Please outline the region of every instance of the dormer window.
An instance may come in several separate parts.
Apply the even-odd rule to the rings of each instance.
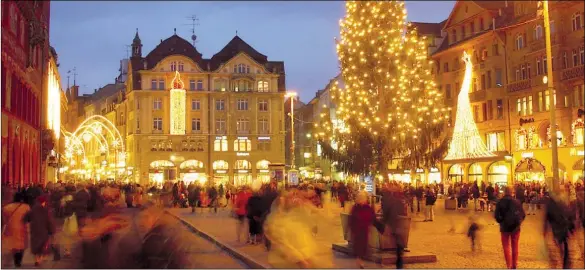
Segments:
[[[519,50],[523,48],[524,46],[524,39],[522,35],[520,33],[516,38],[516,49]]]
[[[172,71],[176,71],[177,69],[177,62],[173,61],[174,62],[171,62],[170,66],[170,70]]]
[[[238,65],[234,65],[234,73],[242,73],[240,74],[246,73],[250,73],[250,67],[249,65],[239,64]]]
[[[184,70],[184,64],[183,62],[179,62],[178,65],[178,71],[183,72]]]
[[[452,43],[455,43],[457,40],[457,35],[455,34],[457,34],[455,29],[453,29],[452,32]]]

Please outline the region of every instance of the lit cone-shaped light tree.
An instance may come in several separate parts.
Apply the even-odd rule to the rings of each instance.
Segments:
[[[414,168],[433,165],[443,157],[447,144],[441,136],[445,120],[448,114],[442,103],[442,96],[438,90],[431,73],[432,61],[428,59],[426,38],[419,38],[415,29],[408,27],[404,2],[390,1],[357,1],[346,3],[346,17],[340,21],[341,40],[337,41],[337,50],[341,66],[343,85],[336,83],[331,87],[331,95],[335,110],[332,118],[327,109],[322,115],[322,121],[315,126],[323,131],[317,134],[323,149],[324,156],[336,162],[338,169],[348,173],[361,174],[378,173],[386,178],[389,160],[400,159],[404,168]]]
[[[464,53],[463,60],[465,64],[465,70],[464,77],[460,92],[458,96],[456,116],[452,139],[445,160],[453,160],[491,157],[496,156],[489,151],[480,136],[475,122],[473,118],[469,97],[469,91],[472,81],[472,67],[471,58],[465,51]]]

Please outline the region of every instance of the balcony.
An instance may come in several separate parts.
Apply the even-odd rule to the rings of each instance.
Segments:
[[[473,92],[469,93],[469,97],[471,102],[476,102],[485,100],[486,96],[486,90],[480,90]]]
[[[545,48],[545,37],[543,36],[543,37],[537,40],[533,40],[529,43],[529,47],[531,52],[535,52],[546,49]],[[558,31],[556,32],[551,34],[551,46],[557,45],[558,43],[562,41],[562,37],[560,33]],[[544,35],[544,29],[543,31],[543,35]]]
[[[516,92],[528,89],[531,87],[531,80],[529,79],[525,79],[527,80],[523,80],[512,83],[507,85],[508,92],[513,93],[511,92]]]
[[[581,80],[584,76],[584,65],[580,65],[582,66],[578,66],[570,68],[564,69],[561,74],[561,79],[562,81],[575,79],[576,78],[581,78]]]

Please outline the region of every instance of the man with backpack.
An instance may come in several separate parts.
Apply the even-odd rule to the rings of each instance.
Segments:
[[[518,244],[519,240],[521,223],[525,220],[525,213],[519,201],[512,197],[512,190],[510,187],[506,187],[504,191],[504,197],[497,202],[494,216],[500,226],[501,238],[505,258],[508,269],[517,269],[517,264],[519,251],[518,250]],[[509,253],[511,248],[511,254]]]

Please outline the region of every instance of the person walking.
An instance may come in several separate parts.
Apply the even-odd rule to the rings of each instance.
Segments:
[[[53,237],[56,231],[55,224],[51,215],[47,204],[48,198],[44,195],[37,197],[37,202],[33,207],[25,219],[30,223],[30,241],[31,251],[35,258],[35,266],[39,266],[42,263],[43,257],[49,250],[53,251],[55,261],[60,260],[59,252],[53,242]]]
[[[90,195],[88,191],[83,184],[78,187],[78,190],[74,197],[75,211],[76,216],[78,220],[78,225],[80,230],[86,224],[86,220],[88,216],[88,206],[90,198]]]
[[[353,243],[353,253],[356,258],[356,262],[360,270],[364,268],[363,260],[367,258],[369,250],[368,239],[369,241],[369,231],[371,226],[375,221],[376,216],[374,211],[368,203],[367,194],[363,191],[356,196],[356,202],[351,211],[348,224],[351,232],[351,239]]]
[[[478,185],[475,181],[472,187],[471,192],[473,197],[474,205],[474,211],[478,211],[478,201],[480,198],[480,190]]]
[[[491,211],[493,211],[493,206],[495,203],[496,198],[495,194],[495,190],[491,183],[490,182],[486,188],[485,193],[487,193],[487,197],[488,201],[487,204],[488,212]]]
[[[251,195],[246,188],[240,188],[242,189],[238,192],[234,206],[234,210],[238,223],[236,228],[237,240],[239,243],[241,240],[241,235],[243,230],[245,226],[245,219],[247,215],[247,211],[246,207],[249,199]]]
[[[550,229],[552,232],[554,242],[553,247],[548,249],[549,251],[550,268],[557,268],[559,261],[562,261],[562,269],[571,269],[571,264],[569,256],[569,237],[575,230],[575,216],[571,210],[566,196],[558,195],[556,194],[545,200],[545,213],[543,234],[545,238]]]
[[[195,213],[196,208],[200,200],[200,194],[201,190],[198,184],[192,183],[188,185],[188,196],[189,204],[191,207],[192,213]]]
[[[30,206],[25,203],[23,194],[19,192],[15,193],[13,202],[6,205],[2,208],[2,244],[6,246],[2,247],[11,251],[13,259],[14,266],[18,268],[22,266],[22,261],[24,252],[28,247],[28,234],[25,219],[30,210]]]
[[[218,192],[215,186],[213,186],[213,185],[209,187],[207,191],[210,204],[209,207],[213,207],[214,208],[214,212],[217,213],[218,203]]]
[[[504,252],[505,261],[508,269],[517,269],[518,253],[519,255],[518,247],[521,225],[525,218],[525,213],[519,201],[512,197],[512,191],[510,187],[505,187],[504,192],[504,197],[497,203],[494,215],[496,220],[500,226],[501,240]]]
[[[432,222],[434,219],[434,205],[437,199],[437,195],[435,194],[433,189],[427,188],[427,190],[425,196],[425,218],[424,222]]]
[[[405,215],[405,206],[403,202],[399,197],[400,190],[395,187],[390,187],[390,188],[382,192],[383,193],[381,207],[382,205],[383,223],[391,228],[391,235],[394,239],[396,246],[396,269],[402,269],[404,263],[403,258],[403,254],[405,246],[405,234],[404,230],[405,224],[403,224],[405,220],[403,216]]]

